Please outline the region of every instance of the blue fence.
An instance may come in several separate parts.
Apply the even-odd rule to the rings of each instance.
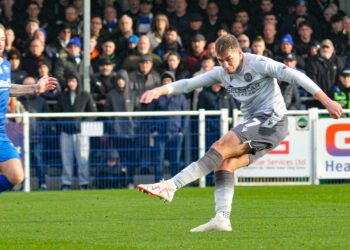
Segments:
[[[50,190],[69,189],[131,188],[141,182],[151,182],[172,176],[177,173],[191,162],[198,159],[198,117],[174,117],[170,118],[158,117],[157,118],[113,119],[108,118],[96,120],[98,124],[103,124],[103,134],[99,136],[93,136],[83,135],[82,128],[82,121],[70,120],[31,119],[30,124],[30,184],[31,190],[46,189]],[[206,122],[206,149],[220,136],[220,117],[207,117]],[[208,185],[214,184],[210,174],[206,180]]]

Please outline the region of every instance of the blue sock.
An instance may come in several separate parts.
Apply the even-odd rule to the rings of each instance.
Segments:
[[[0,192],[1,192],[11,189],[14,185],[10,182],[9,181],[5,175],[0,175]]]

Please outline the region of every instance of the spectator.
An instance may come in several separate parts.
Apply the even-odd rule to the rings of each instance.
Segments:
[[[188,124],[188,119],[180,116],[173,116],[165,120],[162,118],[155,119],[150,128],[151,137],[154,141],[154,153],[156,165],[155,168],[155,180],[158,181],[164,177],[164,168],[166,156],[167,154],[170,165],[170,174],[172,175],[178,172],[180,168],[181,147],[183,142],[184,134],[186,133]],[[185,96],[182,94],[174,94],[176,95],[162,96],[148,105],[148,111],[183,111],[189,109]],[[161,76],[162,85],[168,84],[176,80],[173,73],[169,71],[165,71]]]
[[[331,32],[328,38],[332,41],[335,47],[335,51],[337,55],[342,56],[346,55],[346,50],[348,46],[348,37],[344,32],[344,27],[343,18],[341,15],[337,14],[331,17],[331,28],[332,26]]]
[[[18,47],[21,51],[22,52],[27,52],[26,50],[29,46],[31,42],[33,39],[35,31],[39,29],[40,28],[40,24],[39,20],[35,19],[28,19],[25,26],[25,29],[24,38],[22,34],[19,38],[18,36]]]
[[[330,7],[327,7],[323,12],[323,19],[321,19],[321,25],[324,37],[329,37],[329,36],[331,29],[331,18],[332,16],[337,14],[337,12],[334,8]]]
[[[152,57],[153,65],[154,69],[159,69],[161,64],[161,60],[158,55],[155,54],[150,51],[150,42],[149,38],[145,35],[143,35],[139,37],[139,41],[137,45],[137,50],[131,55],[126,58],[123,63],[121,68],[130,71],[136,70],[138,67],[139,58],[144,55],[149,55]]]
[[[136,26],[138,19],[138,18],[140,14],[140,0],[128,0],[128,5],[129,9],[123,13],[126,15],[132,18],[133,22],[133,30],[136,30]]]
[[[58,29],[59,31],[58,35],[51,44],[46,47],[55,54],[55,58],[62,58],[66,56],[67,56],[66,50],[67,48],[67,46],[71,38],[72,32],[70,25],[64,23],[60,25]]]
[[[104,39],[101,35],[101,32],[103,27],[102,18],[99,16],[92,16],[91,19],[91,37],[94,36],[97,38],[98,45],[100,45],[101,41]]]
[[[117,53],[117,49],[115,44],[113,40],[109,39],[107,40],[105,40],[102,45],[102,51],[99,58],[104,58],[108,57],[112,63],[114,67],[114,70],[117,71],[120,67],[122,62],[120,57],[118,57]]]
[[[14,31],[10,28],[6,28],[5,35],[5,45],[4,52],[3,52],[6,57],[7,55],[10,51],[17,50],[16,46],[15,45],[15,39],[16,39]]]
[[[230,33],[230,31],[226,24],[222,23],[219,28],[217,32],[217,37],[220,37],[226,35]]]
[[[237,37],[242,34],[244,33],[244,29],[243,24],[239,21],[234,21],[231,26],[231,33]]]
[[[263,40],[264,38],[266,48],[273,53],[273,55],[277,53],[279,49],[279,42],[277,38],[277,34],[276,25],[270,24],[266,24],[264,27],[263,36]]]
[[[312,29],[311,24],[306,21],[300,23],[298,29],[298,38],[296,43],[295,44],[295,50],[298,55],[305,61],[308,60],[309,55],[310,47],[315,41],[312,37],[313,30]]]
[[[116,118],[115,120],[106,123],[106,129],[108,134],[109,146],[114,149],[124,153],[120,155],[120,162],[121,168],[125,167],[128,179],[126,183],[133,183],[134,169],[133,163],[135,162],[134,153],[132,149],[135,145],[135,121],[130,117],[123,118]],[[115,84],[110,92],[108,92],[104,111],[111,112],[134,112],[136,101],[134,93],[130,89],[130,85],[128,73],[124,70],[119,70],[116,75],[116,80]]]
[[[169,21],[166,15],[162,14],[157,14],[155,18],[153,19],[151,27],[151,31],[147,33],[148,38],[149,37],[151,45],[151,50],[153,51],[162,41],[166,31],[168,30],[169,26]]]
[[[90,60],[92,68],[94,73],[98,71],[98,66],[100,55],[100,53],[98,49],[97,48],[97,39],[99,39],[95,36],[91,36],[90,39]]]
[[[168,56],[167,60],[164,64],[164,71],[169,71],[173,72],[177,80],[178,79],[179,80],[184,79],[189,77],[190,75],[189,71],[186,69],[182,61],[180,55],[176,52],[170,52]]]
[[[169,54],[169,52],[176,52],[180,55],[181,59],[185,54],[184,49],[180,43],[179,42],[179,35],[177,29],[173,27],[170,27],[165,33],[164,39],[154,51],[163,61],[166,61]]]
[[[213,1],[209,1],[207,7],[207,8],[204,25],[202,34],[205,34],[206,39],[209,43],[215,41],[217,37],[217,33],[221,24],[223,21],[219,14],[219,10],[218,3],[217,3]],[[201,31],[198,32],[201,33]]]
[[[113,62],[107,57],[105,57],[100,59],[99,64],[99,71],[94,77],[94,81],[91,87],[91,90],[92,96],[97,105],[97,110],[99,111],[103,111],[106,101],[106,97],[107,93],[113,89],[115,87],[117,79],[116,78],[116,74],[113,70],[114,66],[113,67]]]
[[[108,6],[104,9],[103,22],[103,27],[101,31],[101,36],[105,39],[116,39],[118,35],[118,29],[117,10],[112,6]]]
[[[125,58],[127,55],[124,53],[123,52],[128,49],[128,40],[130,36],[135,35],[134,33],[133,26],[133,19],[130,17],[126,15],[124,15],[120,18],[119,23],[119,29],[118,38],[116,44],[117,47],[119,51],[118,54],[120,57],[120,61],[122,62]]]
[[[58,97],[58,96],[62,90],[59,84],[55,87],[57,88],[53,91],[48,91],[41,94],[41,98],[42,97],[46,100],[52,100],[57,101]],[[47,77],[52,76],[52,75],[50,71],[49,65],[45,64],[45,62],[43,62],[39,67],[38,71],[39,73],[39,78],[46,76]]]
[[[201,60],[208,52],[205,48],[206,42],[205,37],[201,34],[197,34],[192,37],[191,49],[192,50],[188,52],[184,58],[184,62],[185,66],[189,71],[192,74],[197,71],[199,70],[200,66]]]
[[[350,68],[344,68],[341,72],[339,78],[339,80],[335,86],[333,86],[332,93],[332,99],[336,101],[341,105],[343,109],[350,109]],[[349,117],[349,115],[346,116]]]
[[[55,65],[54,72],[54,76],[56,76],[61,86],[61,89],[64,90],[67,86],[67,82],[68,82],[66,78],[67,76],[73,73],[77,75],[82,76],[83,72],[83,65],[82,61],[83,57],[81,53],[82,44],[81,43],[80,38],[76,37],[72,37],[70,41],[67,46],[67,56],[63,58],[58,58],[58,59]]]
[[[32,76],[37,78],[39,75],[38,69],[41,64],[45,62],[51,69],[51,61],[46,55],[44,52],[44,46],[43,42],[37,39],[33,39],[30,45],[29,51],[30,52],[24,55],[22,62],[22,69],[28,73],[28,75]]]
[[[166,0],[166,5],[164,13],[165,13],[167,17],[169,17],[176,12],[176,2],[178,1],[174,0]]]
[[[242,34],[237,37],[240,47],[241,48],[243,52],[249,52],[249,53],[251,52],[250,45],[250,40],[248,36],[244,34]]]
[[[225,21],[225,23],[232,24],[235,20],[236,16],[234,14],[238,12],[240,10],[247,10],[251,7],[247,1],[243,0],[231,0],[229,1],[219,1],[217,2],[221,4],[222,15]]]
[[[60,127],[61,135],[60,140],[62,161],[63,165],[62,178],[62,190],[70,190],[72,185],[74,164],[74,160],[75,158],[78,166],[78,176],[80,187],[80,189],[88,189],[89,185],[89,162],[88,164],[89,157],[90,145],[88,136],[81,133],[81,124],[82,118],[77,118],[73,121],[60,123]],[[96,110],[92,98],[88,92],[81,90],[80,81],[80,77],[74,74],[70,74],[66,77],[68,89],[60,94],[55,110],[57,112],[95,112]]]
[[[321,42],[321,46],[319,55],[314,57],[310,59],[306,68],[307,75],[315,82],[319,85],[322,90],[330,97],[332,97],[332,89],[338,78],[339,74],[343,68],[344,64],[340,58],[335,55],[334,50],[334,46],[331,40],[326,39]]]
[[[294,42],[292,36],[289,34],[287,34],[283,36],[280,43],[280,49],[275,55],[275,60],[282,62],[283,60],[287,54],[295,53],[294,46]],[[303,69],[305,68],[305,63],[303,59],[297,55],[296,55],[298,66],[299,67]]]
[[[238,21],[242,23],[243,27],[243,33],[250,37],[250,38],[255,37],[256,33],[256,32],[250,22],[250,19],[248,11],[241,9],[243,10],[239,10],[236,14],[236,21]]]
[[[316,41],[313,41],[310,45],[309,54],[309,58],[314,57],[312,56],[317,56],[321,47],[321,46],[320,42]]]
[[[65,18],[64,22],[68,24],[71,28],[72,34],[72,36],[78,36],[82,37],[83,33],[83,21],[79,19],[79,17],[76,9],[74,6],[70,6],[66,8],[65,13]]]
[[[253,41],[252,43],[251,50],[253,54],[255,54],[265,56],[270,58],[274,57],[273,56],[272,52],[265,47],[265,43],[264,39],[261,36],[257,36]]]
[[[139,56],[138,69],[131,72],[129,76],[130,78],[130,87],[129,85],[130,91],[134,92],[136,100],[136,105],[137,109],[141,109],[139,102],[139,100],[142,94],[147,90],[151,89],[155,87],[160,86],[160,78],[159,74],[153,67],[153,59],[151,55],[145,55]]]
[[[8,52],[7,57],[11,65],[11,80],[16,84],[22,84],[24,78],[28,75],[25,71],[21,69],[21,55],[19,51],[17,50],[13,50]]]
[[[137,25],[137,31],[139,34],[144,35],[151,31],[151,25],[153,18],[152,8],[153,6],[153,0],[140,0],[140,11],[138,20]]]
[[[216,59],[217,59],[217,55],[215,47],[215,42],[211,42],[213,43],[209,43],[207,47],[208,55],[214,58],[216,65],[218,65],[218,63]]]
[[[189,48],[191,45],[191,39],[195,34],[199,33],[204,34],[203,19],[203,18],[200,14],[196,13],[193,13],[189,15],[189,29],[186,33],[182,34],[181,41],[182,39],[182,43],[185,48]]]
[[[313,15],[309,13],[308,8],[308,2],[305,0],[296,0],[295,5],[296,9],[294,14],[286,16],[283,23],[282,24],[282,34],[291,33],[293,36],[297,34],[297,31],[300,20],[307,21],[311,23],[312,29],[314,32],[315,39],[318,39],[321,35],[319,24],[317,20]]]
[[[179,0],[175,1],[175,12],[169,15],[169,19],[170,25],[177,28],[179,32],[179,34],[183,34],[187,32],[189,28],[189,15],[187,11],[187,6],[188,8],[187,1],[185,0]]]
[[[46,181],[45,174],[46,176],[46,166],[44,152],[44,140],[45,136],[49,133],[47,124],[39,119],[33,118],[30,123],[30,150],[31,158],[30,166],[35,167],[38,175],[38,182],[40,190],[47,190]],[[18,101],[20,101],[28,113],[49,113],[49,108],[44,98],[35,94],[33,95],[27,95],[18,97]],[[23,79],[23,85],[27,85],[36,84],[36,80],[32,77],[27,77]]]
[[[286,106],[288,110],[300,110],[301,106],[300,94],[299,93],[298,87],[297,85],[282,81],[278,81]],[[291,68],[296,68],[297,60],[297,59],[295,54],[291,53],[292,54],[287,54],[283,60],[284,64]]]

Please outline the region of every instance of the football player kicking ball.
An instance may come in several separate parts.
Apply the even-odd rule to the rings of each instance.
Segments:
[[[225,88],[231,96],[241,102],[241,111],[244,117],[244,121],[232,129],[213,144],[206,154],[197,161],[192,163],[171,179],[153,184],[142,184],[138,186],[139,190],[170,202],[174,198],[175,191],[215,170],[215,207],[216,215],[209,222],[192,229],[191,232],[220,231],[231,231],[230,215],[234,189],[234,179],[233,172],[240,167],[247,166],[273,149],[286,137],[288,128],[287,110],[276,79],[300,85],[304,88],[323,104],[333,118],[338,119],[342,113],[342,109],[340,105],[330,99],[313,81],[303,74],[269,58],[247,53],[242,53],[237,40],[232,34],[218,38],[215,45],[220,65],[212,70],[196,77],[177,81],[148,91],[143,94],[140,101],[144,103],[149,103],[163,95],[186,93],[201,87],[207,87],[219,82],[223,83]]]
[[[22,182],[24,178],[23,169],[20,158],[18,153],[9,139],[5,131],[6,115],[9,100],[9,96],[19,96],[27,94],[38,94],[55,89],[57,85],[57,79],[50,77],[44,77],[39,80],[37,84],[29,85],[23,85],[11,84],[11,66],[9,62],[2,57],[5,46],[5,30],[4,26],[0,24],[0,193],[7,190],[11,189],[13,186]]]

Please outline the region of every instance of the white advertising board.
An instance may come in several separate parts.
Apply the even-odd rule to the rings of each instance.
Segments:
[[[317,145],[318,145],[317,153],[316,157],[317,161],[317,172],[318,178],[323,179],[350,179],[350,122],[349,118],[343,118],[338,120],[328,119],[320,119],[318,125],[317,137],[318,141]]]
[[[287,137],[273,150],[263,157],[256,161],[248,167],[239,169],[237,172],[238,177],[309,177],[311,169],[311,142],[310,125],[307,117],[301,116],[295,117],[288,117],[289,125],[289,132]]]

